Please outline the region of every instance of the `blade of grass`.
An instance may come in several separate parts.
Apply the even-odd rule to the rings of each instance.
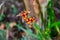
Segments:
[[[40,37],[40,40],[45,40],[45,39],[41,31],[40,30],[39,26],[35,23],[37,22],[34,23],[34,27],[36,30],[36,34],[37,32],[38,37]]]

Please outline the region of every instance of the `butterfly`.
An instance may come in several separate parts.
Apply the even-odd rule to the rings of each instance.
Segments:
[[[35,18],[33,17],[29,17],[28,19],[28,14],[31,13],[27,10],[25,10],[25,11],[19,14],[24,20],[28,25],[29,23],[29,25],[35,21]],[[31,25],[30,27],[32,27]]]
[[[27,10],[20,14],[20,15],[24,20],[27,24],[29,24],[35,21],[34,17],[32,17],[28,18],[28,14],[31,13]]]
[[[30,17],[30,18],[25,19],[26,23],[29,24],[35,21],[35,18],[34,17]]]
[[[30,12],[27,10],[26,10],[22,12],[17,15],[17,16],[21,16],[24,20],[27,19],[27,16]]]
[[[26,19],[28,14],[29,13],[23,13],[19,15],[24,19]]]
[[[33,21],[34,23],[35,19],[34,17],[30,17],[29,19],[32,23]]]

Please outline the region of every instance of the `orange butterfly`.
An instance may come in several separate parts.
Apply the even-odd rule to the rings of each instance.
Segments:
[[[24,20],[27,24],[29,24],[35,21],[34,17],[29,17],[31,18],[26,17],[28,16],[28,13],[31,13],[27,10],[20,14],[20,15]]]
[[[35,21],[36,20],[32,17],[25,19],[26,23],[29,24]]]
[[[24,20],[27,19],[28,12],[29,14],[30,12],[26,10],[26,11],[23,12],[19,14]]]
[[[28,24],[32,23],[31,22],[28,17],[26,20],[25,18],[25,22]]]
[[[32,23],[33,21],[34,23],[35,19],[34,17],[30,17],[29,19]]]
[[[31,13],[27,10],[19,14],[24,20],[26,23],[30,25],[31,23],[35,21],[34,17],[32,17],[28,18],[28,13]],[[32,27],[31,25],[30,27]]]

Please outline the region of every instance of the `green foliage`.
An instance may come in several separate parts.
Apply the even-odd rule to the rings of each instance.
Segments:
[[[35,23],[34,22],[34,27],[36,30],[37,35],[39,38],[39,40],[45,40],[45,39],[43,35],[44,35],[40,30],[39,26]]]
[[[10,6],[14,9],[12,10],[15,15],[17,13],[17,9],[15,5],[13,4]]]
[[[0,14],[0,22],[3,20],[4,14]]]
[[[0,30],[0,40],[6,40],[6,31],[4,30]]]

